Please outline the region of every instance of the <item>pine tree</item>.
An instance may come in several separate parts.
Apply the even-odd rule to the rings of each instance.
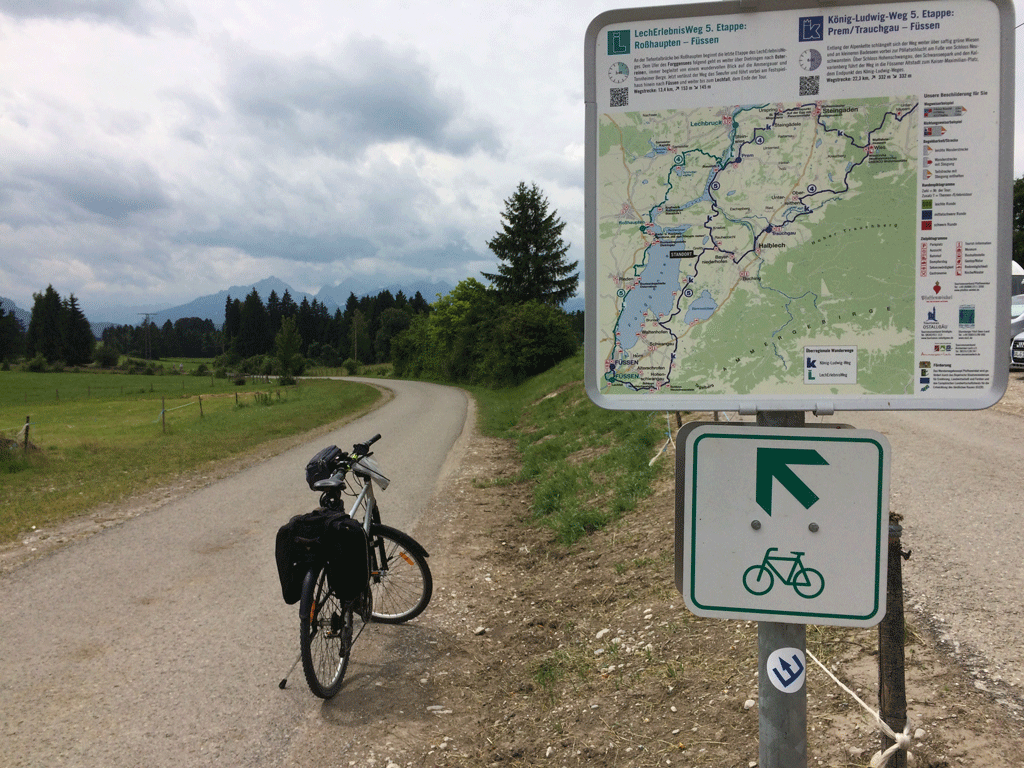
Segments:
[[[85,315],[78,305],[78,301],[74,294],[70,294],[68,299],[61,304],[61,327],[62,351],[61,358],[71,365],[85,365],[91,362],[95,343],[95,339],[90,324]]]
[[[296,320],[292,317],[287,317],[282,320],[280,329],[275,338],[275,350],[281,370],[282,378],[290,380],[294,376],[301,373],[302,361],[300,352],[302,345],[302,340],[297,329]]]
[[[556,306],[561,305],[576,293],[580,273],[574,271],[575,265],[566,261],[568,246],[560,237],[566,223],[558,219],[555,211],[548,212],[548,202],[535,183],[529,187],[521,181],[516,192],[505,201],[502,230],[488,242],[488,246],[500,261],[497,274],[482,273],[492,284],[502,304],[519,304],[532,300]]]
[[[29,358],[40,354],[49,362],[60,360],[63,349],[62,326],[62,304],[60,296],[50,284],[42,294],[33,294],[34,301],[27,336],[27,347]]]
[[[241,327],[241,303],[239,299],[233,299],[228,295],[225,302],[225,320],[223,330],[224,338],[227,344],[231,344],[239,335]]]
[[[240,324],[237,350],[243,358],[247,358],[268,353],[274,337],[270,335],[268,314],[257,291],[254,287],[241,305],[240,318]]]
[[[8,313],[0,306],[0,362],[7,361],[12,361],[24,351],[25,332],[21,324],[12,311]]]

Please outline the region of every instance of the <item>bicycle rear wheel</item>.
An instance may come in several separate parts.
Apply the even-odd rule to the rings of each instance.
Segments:
[[[304,579],[299,605],[300,627],[300,647],[303,670],[309,688],[318,698],[332,698],[340,689],[348,665],[353,635],[353,610],[351,604],[343,604],[329,586],[326,569],[313,567],[309,570]]]
[[[377,622],[393,624],[403,623],[419,615],[426,607],[432,595],[432,576],[426,560],[426,551],[407,534],[385,525],[372,525],[371,530],[371,576],[370,581],[373,600],[372,619]]]

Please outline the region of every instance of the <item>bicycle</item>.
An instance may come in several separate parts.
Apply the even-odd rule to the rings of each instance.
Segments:
[[[745,589],[752,594],[758,596],[766,594],[774,587],[775,576],[779,577],[784,585],[792,586],[798,595],[810,599],[818,596],[824,590],[824,579],[821,573],[815,569],[805,567],[802,562],[803,552],[791,552],[792,557],[772,556],[772,552],[778,551],[778,547],[769,547],[761,563],[750,567],[744,571],[742,579]],[[785,577],[775,565],[776,562],[787,562],[793,564]],[[767,583],[762,587],[762,576],[767,576]],[[752,582],[750,577],[756,572],[757,576]]]
[[[364,442],[355,444],[350,454],[331,446],[320,451],[307,466],[307,481],[311,489],[321,492],[319,513],[333,513],[334,518],[357,520],[355,512],[362,510],[361,526],[368,544],[368,578],[355,597],[342,596],[329,577],[332,566],[331,553],[324,551],[320,542],[309,539],[296,539],[310,550],[309,565],[303,577],[299,602],[300,636],[300,654],[292,668],[301,660],[306,681],[314,695],[326,699],[333,697],[341,688],[353,644],[369,621],[391,624],[404,623],[421,614],[432,597],[432,576],[427,562],[428,552],[408,534],[383,524],[374,493],[374,484],[384,491],[391,482],[382,472],[368,448],[382,437],[378,434]],[[346,515],[342,494],[356,497]],[[359,634],[354,633],[357,614],[362,621]],[[279,685],[283,689],[288,681],[286,676]]]

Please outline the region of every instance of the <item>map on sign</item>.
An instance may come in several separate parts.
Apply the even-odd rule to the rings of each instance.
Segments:
[[[1013,9],[1010,0],[896,0],[823,6],[813,0],[793,0],[770,10],[710,3],[606,11],[590,22],[584,51],[586,124],[585,199],[585,380],[587,393],[601,408],[730,411],[985,408],[1000,399],[1008,380],[1010,269],[1009,170],[1012,159],[1012,56]]]
[[[784,392],[809,381],[842,386],[845,393],[900,393],[914,388],[916,264],[905,256],[914,249],[921,132],[919,100],[906,96],[609,113],[599,115],[598,161],[599,292],[598,348],[604,361],[602,393],[765,394]]]

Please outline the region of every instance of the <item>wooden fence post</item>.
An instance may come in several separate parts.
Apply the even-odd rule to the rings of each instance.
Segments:
[[[162,397],[162,409],[161,418],[162,422],[163,432],[166,433],[166,415],[165,398]]]
[[[24,450],[27,455],[29,443],[30,417],[26,416],[25,432],[24,445]]]
[[[204,414],[203,411],[201,393],[198,397],[199,407],[201,418],[204,418]]]

